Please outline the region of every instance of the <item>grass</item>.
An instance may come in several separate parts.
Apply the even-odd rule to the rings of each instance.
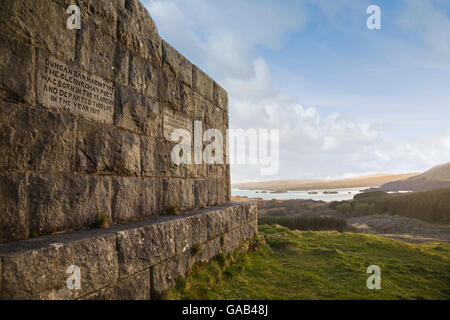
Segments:
[[[173,205],[169,205],[164,207],[164,213],[167,215],[177,215],[179,214],[179,210],[177,206]]]
[[[324,217],[316,216],[291,216],[289,217],[261,217],[258,222],[261,226],[265,224],[270,225],[276,224],[284,226],[292,230],[310,230],[314,231],[327,230],[335,230],[340,232],[344,231],[347,225],[345,220],[339,218],[322,216]]]
[[[96,228],[107,228],[109,226],[108,217],[104,214],[99,213],[96,215],[96,219],[95,224],[94,224]]]
[[[260,235],[264,235],[266,243],[257,251],[239,255],[219,256],[193,272],[185,279],[180,279],[176,287],[165,292],[163,297],[167,299],[450,299],[450,244],[439,243],[425,244],[412,244],[365,234],[309,231],[305,232],[293,231],[278,225],[260,226]],[[368,290],[365,282],[369,276],[366,271],[369,265],[378,265],[381,269],[381,290]]]

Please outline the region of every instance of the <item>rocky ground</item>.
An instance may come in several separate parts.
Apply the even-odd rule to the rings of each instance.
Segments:
[[[383,215],[364,216],[356,217],[351,217],[346,219],[347,223],[351,229],[356,232],[368,233],[393,238],[400,240],[411,242],[440,241],[450,241],[450,225],[444,225],[428,223],[417,219],[395,216],[385,214]]]

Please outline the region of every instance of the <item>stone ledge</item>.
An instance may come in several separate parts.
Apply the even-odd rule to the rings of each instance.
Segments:
[[[237,248],[241,242],[254,236],[257,231],[256,202],[244,203],[231,203],[211,208],[187,212],[179,216],[161,216],[139,221],[113,226],[107,229],[98,229],[47,236],[0,245],[0,299],[146,299],[150,297],[150,291],[159,291],[170,286],[177,276],[184,276],[186,272],[195,262],[208,260],[223,250],[229,251]],[[72,275],[65,272],[70,265],[79,266],[81,271],[81,290],[71,290],[67,289],[67,279]],[[195,254],[191,248],[197,244],[202,244],[201,254]],[[139,279],[145,280],[144,284]]]

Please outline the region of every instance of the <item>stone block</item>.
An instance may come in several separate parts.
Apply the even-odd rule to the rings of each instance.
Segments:
[[[45,107],[58,112],[67,113],[81,116],[101,123],[112,124],[113,120],[115,97],[115,89],[112,82],[106,80],[83,69],[72,63],[67,63],[50,55],[49,53],[43,50],[39,50],[37,58],[37,75],[36,88],[37,100],[39,104]]]
[[[183,83],[181,83],[180,88],[180,99],[181,111],[186,115],[193,119],[201,121],[203,120],[203,114],[201,113],[196,113],[197,100],[196,99],[197,96],[202,97],[196,93],[195,92],[192,88],[187,85]]]
[[[125,131],[114,128],[99,126],[83,120],[78,121],[78,131],[76,149],[76,168],[77,172],[104,174],[113,174],[138,175],[140,172],[140,139],[138,135]]]
[[[109,288],[103,289],[96,293],[92,295],[85,298],[85,300],[150,300],[150,271],[149,269],[120,280],[119,279],[118,283]]]
[[[0,62],[0,100],[13,101],[24,101],[28,103],[33,104],[35,100],[35,94],[33,90],[34,64],[35,56],[33,47],[24,44],[18,41],[3,35],[0,35],[0,55],[2,58]],[[2,5],[14,1],[2,1]]]
[[[151,284],[152,292],[157,293],[164,291],[175,285],[176,281],[179,277],[185,277],[187,272],[194,264],[197,261],[190,251],[184,253],[171,258],[167,260],[152,267],[151,272]]]
[[[220,208],[215,208],[207,213],[207,236],[209,241],[224,234],[232,230],[232,223],[231,219],[232,215],[231,214],[233,211],[233,207],[218,207]]]
[[[20,38],[29,43],[45,49],[53,54],[64,58],[70,61],[75,60],[75,43],[77,30],[69,30],[66,26],[66,21],[69,16],[66,12],[67,6],[62,6],[54,1],[42,0],[36,0],[32,1],[26,0],[19,0],[9,1],[0,1],[0,33],[10,35],[16,38]],[[17,66],[22,67],[16,59]]]
[[[28,235],[28,212],[27,210],[28,196],[26,188],[26,175],[22,173],[8,173],[0,173],[0,243],[16,240],[26,239]]]
[[[228,113],[228,94],[226,90],[222,88],[219,84],[214,81],[213,87],[214,99],[214,104],[225,112]]]
[[[119,10],[118,19],[118,39],[129,49],[133,52],[152,62],[157,65],[161,65],[162,55],[162,42],[157,31],[156,26],[147,11],[139,1],[140,0],[127,0],[125,5],[126,9]]]
[[[153,64],[141,57],[132,53],[130,56],[129,85],[131,87],[141,94],[157,100],[159,91],[161,74],[161,70]]]
[[[103,234],[96,237],[76,239],[76,235],[64,235],[52,236],[37,240],[30,240],[0,246],[0,255],[2,259],[2,299],[33,300],[62,300],[79,298],[116,282],[118,277],[118,261],[115,248],[116,238],[114,234]],[[79,267],[81,276],[81,288],[77,290],[70,290],[67,285],[67,280],[72,274],[67,272],[68,267],[73,265]]]
[[[179,210],[184,211],[195,208],[196,207],[195,194],[195,188],[194,180],[186,179],[163,179],[163,190],[162,199],[163,207],[176,206]]]
[[[161,102],[169,104],[172,109],[178,111],[182,111],[181,88],[181,83],[174,77],[169,76],[165,74],[160,78],[159,97]]]
[[[114,78],[115,82],[123,86],[128,86],[130,63],[130,59],[131,53],[122,43],[118,42],[116,44],[114,56],[114,66],[113,64]]]
[[[214,101],[214,88],[213,81],[209,76],[196,66],[193,66],[193,88],[199,93],[210,101]]]
[[[169,44],[166,41],[162,40],[162,46],[163,62],[168,69],[167,71],[172,73],[182,82],[188,85],[188,86],[192,86],[192,77],[193,67],[189,60],[181,54]]]
[[[88,70],[92,73],[103,77],[110,80],[114,79],[115,72],[114,67],[114,58],[116,42],[114,38],[109,34],[111,30],[104,23],[102,19],[97,19],[91,18],[84,22],[81,29],[79,31],[79,42],[81,43],[78,47],[78,51],[76,57],[77,62],[86,70]]]
[[[73,117],[54,113],[42,108],[27,107],[9,103],[1,102],[0,115],[0,170],[35,170],[49,172],[60,172],[73,170],[73,151],[74,129],[75,122]]]
[[[153,143],[156,147],[153,154],[154,156],[154,167],[158,176],[163,177],[179,178],[182,174],[182,166],[176,164],[172,161],[171,154],[175,144],[165,141],[158,140]],[[152,142],[146,145],[147,149],[145,150],[147,157],[150,157],[152,152]],[[150,167],[146,167],[143,171],[150,172]],[[149,158],[148,162],[149,164],[152,158]]]
[[[187,225],[190,226],[191,234],[191,236],[190,236],[192,244],[200,243],[204,243],[208,240],[207,233],[207,215],[205,214],[197,214],[185,218],[187,221]]]
[[[225,253],[231,252],[239,248],[245,240],[252,239],[257,233],[257,222],[255,221],[248,224],[239,227],[234,229],[228,233],[224,235],[224,244],[223,249]]]
[[[175,255],[175,237],[174,224],[161,222],[161,223],[146,224],[143,222],[135,227],[117,231],[117,247],[119,263],[119,273],[121,277],[133,274],[148,268],[174,255]]]
[[[118,103],[116,103],[115,122],[118,127],[138,133],[153,137],[162,137],[162,124],[161,107],[159,103],[151,99],[141,95],[132,90],[125,88],[120,88],[118,91]]]
[[[141,143],[140,141],[141,149],[141,175],[144,177],[154,177],[158,176],[157,166],[156,159],[157,155],[157,151],[156,147],[157,143],[155,139],[147,137],[141,136]]]
[[[218,255],[222,250],[221,239],[219,238],[215,238],[215,239],[208,241],[207,242],[203,244],[203,248],[200,254],[199,255],[199,261],[206,262],[207,262]]]
[[[118,177],[112,179],[112,218],[114,222],[126,221],[134,218],[139,219],[160,214],[162,209],[161,204],[161,188],[162,188],[160,180],[145,178],[145,179],[129,177]]]
[[[196,208],[203,208],[212,206],[216,205],[218,200],[217,196],[218,192],[217,182],[213,179],[196,179],[195,182],[195,190]]]
[[[37,174],[30,174],[29,181],[30,215],[31,232],[42,234],[47,234],[62,231],[78,229],[85,227],[92,227],[96,222],[97,215],[104,215],[111,222],[111,207],[110,182],[109,178],[90,176],[86,176],[75,174]]]

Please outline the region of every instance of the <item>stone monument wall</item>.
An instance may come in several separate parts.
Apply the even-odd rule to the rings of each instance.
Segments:
[[[230,200],[230,169],[226,164],[185,164],[175,165],[171,159],[171,153],[175,144],[169,137],[175,128],[183,128],[194,134],[194,121],[201,121],[203,132],[210,128],[219,129],[225,138],[228,125],[227,92],[171,46],[159,37],[157,28],[146,10],[138,0],[5,0],[0,3],[0,243],[72,230],[89,229],[103,216],[111,225],[166,214],[169,207],[184,211],[224,204]],[[81,10],[81,30],[71,30],[66,27],[68,5],[77,4]],[[115,242],[106,237],[106,244]]]

